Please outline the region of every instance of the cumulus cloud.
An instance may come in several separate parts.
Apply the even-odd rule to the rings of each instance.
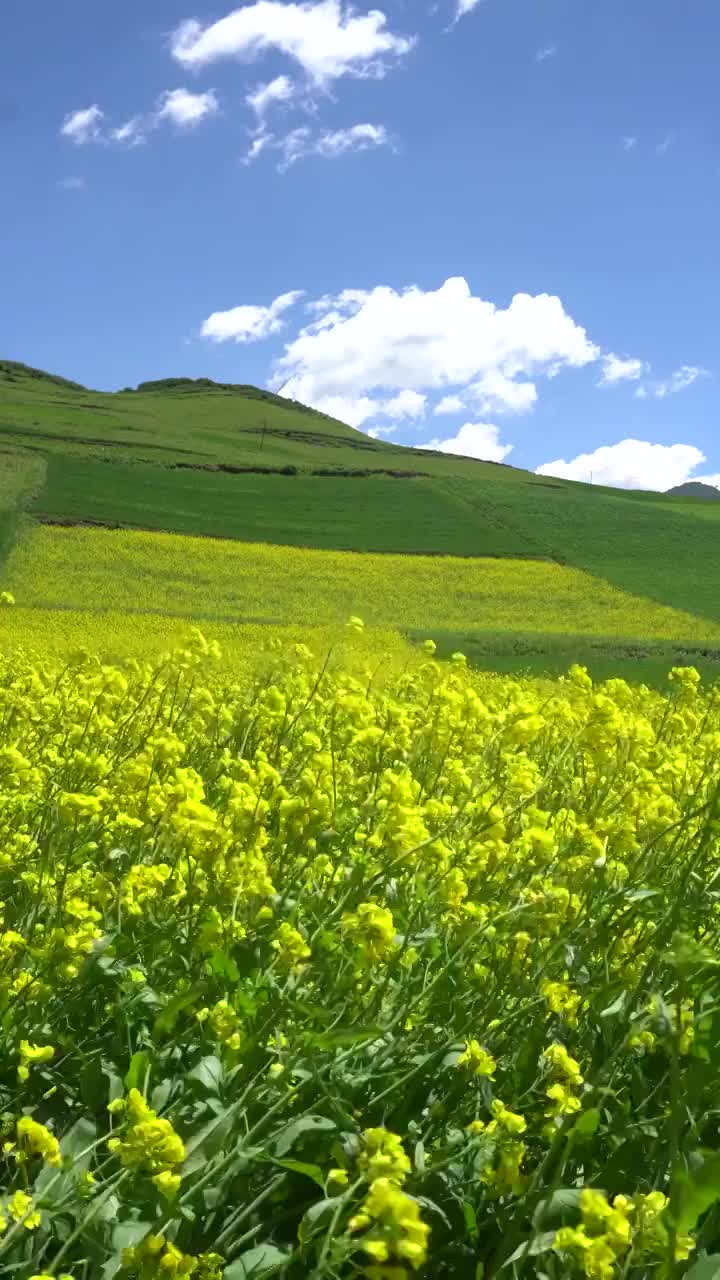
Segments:
[[[289,342],[274,371],[273,386],[283,386],[284,393],[332,413],[339,401],[352,404],[357,425],[357,406],[367,407],[365,399],[411,388],[426,391],[437,389],[504,412],[527,412],[538,396],[532,377],[553,376],[565,368],[580,368],[598,359],[600,352],[555,296],[517,294],[505,309],[474,295],[464,278],[450,278],[436,290],[424,291],[415,285],[400,292],[385,285],[369,290],[347,290],[311,304],[312,321]]]
[[[100,140],[102,132],[103,111],[96,104],[87,108],[68,113],[65,117],[61,129],[61,135],[71,140],[77,145],[83,145]]]
[[[241,305],[229,310],[212,313],[204,322],[201,329],[201,336],[217,343],[232,341],[243,343],[258,341],[277,333],[282,329],[284,322],[282,318],[283,313],[293,306],[303,295],[302,291],[291,291],[277,297],[269,306],[251,305]]]
[[[279,0],[256,0],[205,26],[195,18],[183,22],[174,34],[171,47],[174,58],[186,67],[199,68],[222,59],[232,58],[251,61],[270,51],[276,51],[295,61],[315,84],[324,85],[343,76],[380,77],[385,73],[388,58],[397,59],[408,53],[415,42],[412,37],[398,35],[389,30],[385,14],[376,9],[361,13],[338,0],[307,0],[282,4]]]
[[[346,129],[313,131],[309,126],[300,126],[281,136],[266,132],[259,133],[253,140],[243,160],[249,165],[264,152],[269,150],[277,152],[279,156],[278,168],[284,172],[301,160],[311,156],[332,159],[354,152],[360,152],[393,145],[386,126],[361,122]]]
[[[699,366],[683,365],[666,379],[648,382],[639,387],[635,393],[637,398],[642,399],[650,398],[662,399],[687,389],[698,381],[709,376],[709,371]]]
[[[502,462],[511,452],[513,446],[500,443],[498,426],[490,424],[468,422],[461,426],[456,436],[443,440],[435,438],[421,447],[446,453],[480,459],[492,462]]]
[[[270,109],[274,105],[289,102],[294,96],[296,91],[294,83],[287,75],[281,75],[267,83],[261,84],[252,92],[247,95],[245,101],[261,121]]]
[[[537,389],[533,381],[518,381],[513,377],[507,375],[499,369],[491,369],[478,380],[467,388],[466,395],[473,399],[481,413],[498,413],[519,414],[531,411],[538,399]]]
[[[211,90],[200,93],[193,93],[184,88],[165,91],[159,102],[156,117],[158,122],[167,120],[179,127],[192,128],[206,118],[219,113],[219,102],[215,92]]]
[[[544,464],[536,469],[537,474],[624,488],[663,491],[692,479],[703,479],[692,474],[706,460],[704,454],[694,446],[685,444],[661,445],[629,438],[610,446],[601,446],[593,452],[579,455],[569,462],[561,459]]]
[[[465,408],[465,402],[459,395],[453,394],[449,394],[442,397],[433,410],[434,415],[448,415],[462,412]]]
[[[380,439],[384,437],[390,437],[396,433],[397,429],[397,425],[391,425],[389,426],[376,426],[368,429],[367,435],[373,439]]]
[[[411,389],[404,389],[393,397],[385,401],[382,407],[382,413],[394,419],[415,419],[424,417],[427,396]]]
[[[638,381],[647,370],[647,365],[640,359],[629,357],[622,357],[612,353],[608,353],[603,357],[601,374],[597,385],[604,386],[613,386],[625,381]]]

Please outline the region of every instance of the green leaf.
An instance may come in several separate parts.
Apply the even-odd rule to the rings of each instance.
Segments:
[[[328,1050],[334,1048],[347,1047],[379,1039],[384,1033],[384,1028],[376,1026],[372,1026],[349,1028],[339,1028],[331,1032],[312,1033],[304,1037],[304,1043],[310,1046]]]
[[[263,1244],[248,1251],[224,1270],[224,1280],[259,1280],[278,1271],[289,1262],[289,1255],[269,1244]]]
[[[521,1244],[514,1252],[502,1265],[502,1269],[524,1258],[536,1256],[549,1252],[553,1247],[556,1231],[546,1231]]]
[[[627,993],[623,991],[611,1004],[601,1011],[600,1017],[605,1018],[622,1015],[624,1013],[627,997]]]
[[[298,1239],[301,1244],[306,1244],[325,1224],[337,1208],[338,1203],[337,1199],[324,1199],[317,1202],[307,1210],[302,1219],[298,1231]]]
[[[685,1280],[718,1280],[720,1277],[720,1254],[714,1254],[697,1261],[686,1274]]]
[[[463,1213],[467,1238],[472,1244],[476,1244],[479,1238],[477,1215],[474,1207],[470,1201],[463,1201]]]
[[[581,1189],[575,1188],[560,1188],[544,1199],[539,1202],[535,1209],[532,1220],[534,1227],[547,1226],[554,1223],[561,1224],[569,1217],[574,1216],[578,1208],[580,1199]]]
[[[150,1059],[149,1054],[143,1051],[133,1054],[131,1060],[129,1069],[124,1079],[125,1088],[129,1091],[130,1089],[135,1088],[141,1091],[144,1089],[145,1084],[150,1065]]]
[[[314,1115],[306,1115],[292,1122],[281,1132],[276,1141],[275,1148],[275,1156],[284,1157],[292,1148],[298,1139],[310,1133],[331,1132],[337,1129],[336,1123],[327,1117]]]
[[[197,998],[204,990],[204,984],[196,984],[191,989],[172,998],[155,1018],[153,1030],[153,1039],[159,1038],[172,1032],[179,1016],[185,1009],[194,1004]]]
[[[75,1172],[84,1173],[89,1167],[93,1152],[85,1150],[97,1140],[97,1127],[94,1121],[87,1118],[80,1118],[63,1137],[60,1144],[61,1152],[64,1159],[69,1159]]]
[[[226,952],[221,950],[216,950],[210,955],[206,962],[206,968],[209,973],[215,976],[226,978],[230,983],[235,984],[239,982],[240,978],[240,972],[237,965],[230,955]]]
[[[207,1091],[213,1093],[218,1093],[223,1082],[224,1076],[224,1071],[221,1061],[214,1055],[209,1055],[202,1058],[198,1064],[188,1075],[188,1079],[199,1084]]]
[[[153,1225],[150,1221],[137,1221],[123,1222],[115,1227],[112,1234],[112,1247],[121,1254],[124,1249],[132,1248],[141,1242],[153,1229]]]
[[[598,1129],[601,1118],[601,1113],[599,1109],[595,1108],[589,1108],[580,1115],[572,1128],[571,1133],[572,1138],[576,1140],[585,1140],[595,1135]]]
[[[708,1208],[720,1197],[720,1153],[710,1152],[698,1152],[699,1161],[688,1168],[679,1169],[673,1180],[670,1198],[669,1213],[679,1234],[683,1234],[689,1232]]]
[[[322,1168],[318,1165],[299,1161],[276,1159],[269,1157],[269,1162],[276,1166],[292,1172],[300,1174],[312,1179],[323,1191],[325,1187],[325,1178]]]

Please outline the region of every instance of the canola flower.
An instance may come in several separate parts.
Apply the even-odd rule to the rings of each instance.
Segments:
[[[291,1280],[428,1280],[448,1276],[608,1280],[681,1277],[720,1248],[715,1196],[720,985],[720,699],[690,667],[673,670],[666,695],[613,679],[597,687],[580,667],[553,683],[476,674],[461,658],[439,664],[429,646],[388,664],[355,618],[342,657],[325,664],[305,642],[275,647],[244,674],[227,667],[216,642],[198,631],[160,663],[137,659],[119,668],[80,652],[64,663],[11,651],[0,659],[0,1004],[5,1068],[0,1074],[0,1266],[21,1280],[189,1276],[204,1280],[276,1273]]]

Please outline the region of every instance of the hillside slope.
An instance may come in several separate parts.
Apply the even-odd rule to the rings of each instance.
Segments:
[[[251,386],[167,378],[117,393],[99,393],[23,365],[0,361],[0,558],[11,548],[23,509],[33,521],[63,525],[87,524],[328,550],[543,560],[578,569],[635,598],[680,611],[687,646],[703,644],[711,662],[710,635],[700,619],[720,623],[720,505],[694,496],[622,491],[541,477],[515,468],[379,442],[323,414]],[[540,626],[527,597],[518,601],[518,617],[500,634],[472,591],[450,609],[443,645],[477,651],[486,661],[493,646],[503,659],[557,650],[563,632],[569,642],[562,659],[573,658],[578,622],[566,600],[567,616]],[[635,625],[632,637],[617,635],[618,653],[635,653],[640,633]],[[648,646],[660,639],[648,604]],[[154,572],[150,553],[146,572]]]

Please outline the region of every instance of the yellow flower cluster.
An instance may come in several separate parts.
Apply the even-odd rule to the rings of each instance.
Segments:
[[[606,1195],[594,1189],[586,1188],[580,1194],[581,1225],[577,1227],[563,1227],[555,1235],[553,1247],[559,1253],[575,1260],[586,1280],[612,1280],[631,1252],[640,1263],[643,1257],[651,1259],[668,1253],[668,1231],[661,1217],[668,1205],[667,1197],[661,1192],[653,1192],[630,1199],[624,1195],[616,1195],[610,1203]],[[694,1239],[685,1233],[675,1237],[673,1254],[675,1261],[686,1261],[696,1245]]]
[[[180,1186],[180,1176],[174,1171],[185,1161],[185,1147],[169,1120],[158,1117],[153,1109],[149,1107],[140,1091],[132,1087],[126,1100],[120,1099],[110,1104],[111,1113],[124,1115],[125,1121],[122,1138],[111,1137],[108,1141],[108,1149],[128,1168],[146,1171],[152,1175],[152,1181],[164,1195],[174,1194]]]
[[[693,1249],[720,1252],[713,1213],[674,1229],[667,1198],[714,1158],[718,1055],[717,974],[720,967],[720,700],[691,671],[675,670],[666,695],[616,679],[598,686],[577,666],[561,681],[536,682],[473,672],[460,658],[442,665],[427,648],[390,665],[354,621],[345,642],[361,646],[353,661],[318,662],[308,644],[265,653],[252,674],[234,675],[199,631],[158,665],[139,659],[119,669],[80,652],[63,664],[11,652],[0,658],[0,1011],[7,1061],[1,1080],[0,1267],[18,1276],[99,1274],[116,1266],[118,1280],[191,1275],[197,1280],[247,1273],[387,1280],[511,1271],[526,1280],[544,1248],[543,1272],[605,1280],[660,1272],[674,1250],[680,1277]],[[543,1229],[543,1197],[584,1189],[577,1211]]]

